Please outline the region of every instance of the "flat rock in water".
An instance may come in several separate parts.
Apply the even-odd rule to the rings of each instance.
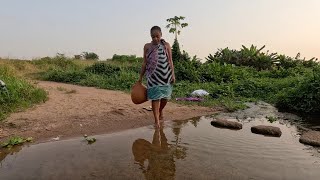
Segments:
[[[211,120],[211,125],[217,127],[223,128],[234,129],[242,129],[242,124],[238,122],[230,121],[223,119],[217,119],[212,121]]]
[[[311,130],[300,125],[297,125],[297,129],[301,131],[308,131]]]
[[[279,137],[283,134],[282,133],[279,127],[269,126],[262,125],[258,125],[258,126],[251,127],[251,132],[257,134],[261,134],[269,136]]]
[[[320,132],[318,131],[310,131],[303,133],[299,140],[299,142],[313,146],[320,146]]]

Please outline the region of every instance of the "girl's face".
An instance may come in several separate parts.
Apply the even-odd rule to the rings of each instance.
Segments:
[[[151,34],[152,42],[155,44],[159,44],[162,36],[162,33],[160,31],[156,30],[152,31]]]

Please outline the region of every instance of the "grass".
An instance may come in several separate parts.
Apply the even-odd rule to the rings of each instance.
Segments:
[[[25,79],[20,77],[14,73],[15,72],[9,68],[11,67],[4,66],[0,66],[0,79],[5,82],[8,90],[7,92],[0,90],[0,121],[6,118],[10,113],[22,110],[32,106],[34,104],[43,102],[47,100],[47,93],[43,90],[34,86],[30,82]]]
[[[278,118],[273,116],[266,116],[267,120],[271,123],[272,123],[278,120]]]
[[[4,148],[12,148],[13,146],[20,145],[24,144],[26,142],[30,142],[34,139],[32,137],[24,138],[17,136],[13,136],[15,137],[11,137],[5,142],[1,143],[1,146]]]

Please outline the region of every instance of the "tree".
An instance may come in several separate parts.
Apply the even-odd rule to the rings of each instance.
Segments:
[[[182,56],[181,51],[179,45],[179,43],[177,39],[175,39],[173,44],[172,47],[172,60],[175,62],[179,62],[181,60]]]
[[[82,55],[86,60],[95,60],[99,59],[99,57],[96,53],[92,52],[83,52]]]
[[[169,33],[174,33],[175,35],[175,39],[177,39],[177,35],[180,35],[181,31],[181,29],[188,26],[188,23],[181,23],[180,21],[184,20],[186,18],[182,16],[177,17],[179,16],[175,16],[172,18],[170,18],[166,20],[169,24],[165,27],[169,29]]]

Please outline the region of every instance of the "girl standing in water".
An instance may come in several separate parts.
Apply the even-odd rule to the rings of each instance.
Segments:
[[[152,100],[152,108],[154,116],[155,122],[156,127],[160,128],[160,121],[163,117],[163,110],[171,96],[172,92],[172,84],[175,82],[174,67],[172,59],[172,54],[170,44],[166,42],[162,39],[162,35],[161,28],[157,26],[153,26],[150,31],[152,42],[144,45],[144,51],[143,62],[139,80],[137,81],[141,83],[143,78],[144,74],[146,74],[147,82],[147,94],[148,100]]]

